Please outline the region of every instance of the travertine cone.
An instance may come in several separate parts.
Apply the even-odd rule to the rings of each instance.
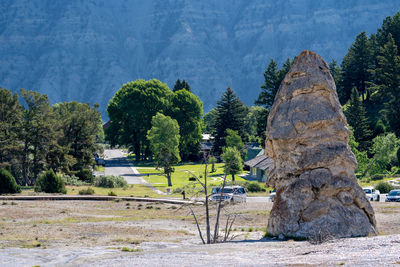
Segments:
[[[266,155],[273,159],[273,164],[269,171],[269,185],[277,189],[277,195],[269,219],[267,233],[276,236],[280,235],[311,238],[315,236],[351,237],[356,236],[363,236],[376,232],[376,223],[373,210],[362,189],[358,184],[354,172],[357,165],[355,157],[348,144],[349,131],[346,120],[339,102],[334,81],[330,73],[328,65],[318,54],[310,51],[303,51],[296,59],[289,72],[285,77],[278,91],[267,121]]]

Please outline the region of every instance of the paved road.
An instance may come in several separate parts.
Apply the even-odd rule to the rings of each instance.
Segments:
[[[158,194],[162,195],[166,194],[155,188],[142,177],[138,171],[128,159],[120,149],[109,149],[104,151],[106,167],[105,165],[105,175],[109,175],[122,176],[126,180],[128,184],[140,184],[145,185],[157,192]]]

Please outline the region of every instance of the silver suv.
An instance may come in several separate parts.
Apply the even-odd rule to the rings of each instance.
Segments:
[[[241,186],[226,186],[223,191],[222,194],[222,201],[227,202],[246,202],[247,194],[245,189]],[[214,201],[217,202],[220,200],[221,196],[221,187],[214,187],[212,190],[212,194],[210,197],[210,201]]]

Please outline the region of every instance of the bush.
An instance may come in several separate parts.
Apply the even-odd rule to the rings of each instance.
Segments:
[[[79,191],[79,195],[92,195],[94,194],[94,190],[90,187],[86,188],[88,189],[83,189]]]
[[[179,187],[178,187],[172,190],[174,191],[171,191],[175,194],[182,193],[183,189]]]
[[[383,194],[389,193],[391,190],[396,189],[392,185],[386,182],[379,182],[375,187],[375,189],[380,191],[380,193],[385,193]]]
[[[66,194],[66,191],[64,181],[51,170],[50,170],[41,174],[36,181],[35,184],[34,188],[35,192],[58,193],[61,193]]]
[[[249,182],[251,183],[246,183],[245,186],[249,192],[265,192],[266,190],[265,188],[261,186],[258,182]]]
[[[91,170],[89,169],[83,169],[79,171],[76,174],[77,177],[81,180],[88,183],[92,183],[93,181],[94,176],[93,175]]]
[[[11,173],[4,169],[0,169],[0,194],[15,193],[19,193],[22,191],[21,190],[20,186],[16,183],[15,179],[12,175]]]
[[[123,177],[119,176],[99,176],[94,178],[94,186],[106,188],[110,188],[125,187],[127,186],[127,182],[126,181]]]
[[[115,192],[111,191],[109,193],[108,191],[108,196],[117,196],[117,194]]]
[[[382,180],[384,177],[384,175],[380,174],[376,174],[370,177],[371,179],[371,180],[375,181],[378,180]]]
[[[60,175],[61,179],[64,181],[65,185],[80,186],[88,184],[80,180],[79,179],[77,176],[70,176],[65,174],[61,174],[63,175]]]

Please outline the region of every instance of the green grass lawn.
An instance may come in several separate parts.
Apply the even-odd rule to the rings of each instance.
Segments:
[[[199,189],[202,187],[197,181],[190,181],[189,178],[192,177],[192,173],[199,177],[202,182],[204,182],[204,172],[205,164],[186,164],[184,165],[178,165],[174,167],[175,171],[172,175],[172,183],[171,192],[180,188],[184,188],[189,195],[198,190],[193,190],[192,187]],[[167,178],[161,174],[162,172],[161,170],[157,170],[153,167],[144,167],[143,166],[136,167],[141,174],[143,174],[143,178],[147,180],[151,184],[158,189],[165,192],[168,187],[167,184]],[[215,164],[216,173],[211,173],[211,165],[208,165],[208,169],[207,180],[210,189],[215,186],[218,186],[222,184],[224,171],[223,167],[223,163]],[[253,196],[265,196],[269,194],[268,188],[266,192],[248,193],[248,195]],[[244,183],[246,180],[235,174],[235,182],[239,183]],[[228,183],[232,181],[231,175],[230,174],[227,178]],[[265,188],[265,183],[261,182],[259,183]]]

